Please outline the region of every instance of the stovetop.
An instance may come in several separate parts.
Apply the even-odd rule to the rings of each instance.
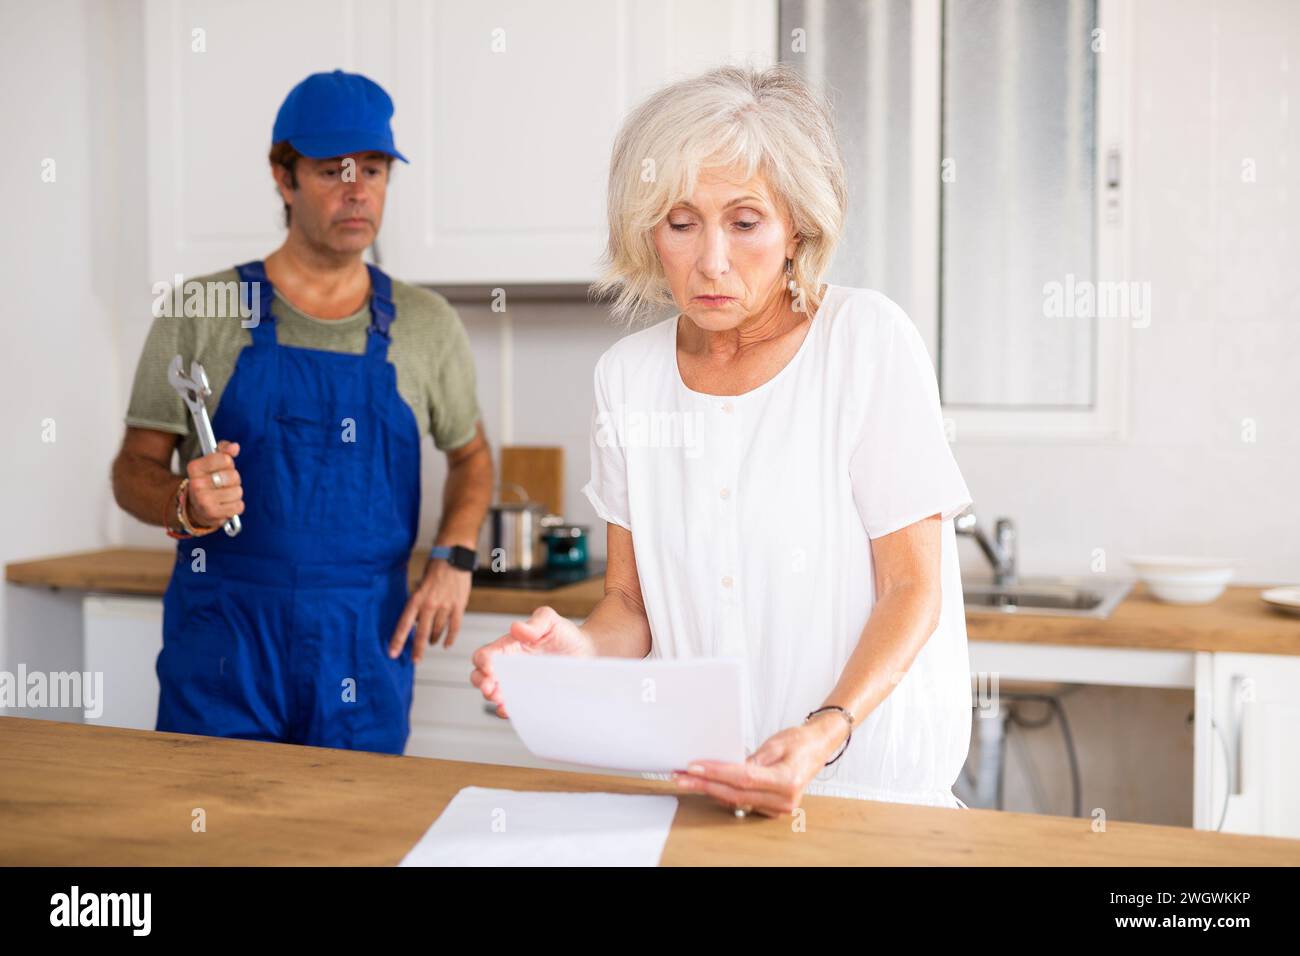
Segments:
[[[584,581],[604,574],[606,561],[588,561],[585,567],[557,569],[542,568],[527,572],[512,571],[508,572],[496,572],[488,568],[480,568],[473,571],[472,582],[473,587],[531,590],[550,590]]]

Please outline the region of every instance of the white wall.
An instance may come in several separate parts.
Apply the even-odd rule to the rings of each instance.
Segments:
[[[0,127],[6,131],[0,162],[6,197],[6,227],[0,235],[0,269],[9,317],[0,328],[0,351],[6,374],[0,376],[0,440],[5,450],[0,489],[5,505],[0,534],[0,561],[7,562],[106,546],[118,537],[120,522],[108,483],[109,465],[121,439],[122,404],[135,356],[128,362],[124,326],[147,328],[149,299],[131,322],[122,309],[132,282],[143,279],[143,190],[139,166],[144,153],[138,3],[43,2],[6,4],[0,23],[0,60],[6,94],[0,100]],[[0,640],[0,668],[47,645],[60,662],[66,649],[54,646],[54,622],[44,612],[33,615],[22,608],[43,607],[45,602],[6,589],[0,601],[8,641]],[[54,182],[42,181],[45,160],[53,160]],[[53,421],[53,441],[44,440],[47,419]],[[8,624],[15,612],[20,625]]]

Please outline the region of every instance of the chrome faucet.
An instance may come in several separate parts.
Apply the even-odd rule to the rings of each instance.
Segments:
[[[999,518],[995,524],[995,534],[992,542],[980,526],[975,511],[968,510],[955,519],[954,526],[957,533],[972,536],[993,568],[995,582],[999,587],[1015,585],[1018,581],[1016,550],[1016,531],[1010,518]]]

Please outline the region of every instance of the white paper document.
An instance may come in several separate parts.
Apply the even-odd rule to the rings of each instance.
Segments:
[[[399,866],[657,866],[678,804],[675,796],[600,793],[523,791],[467,787],[458,792],[412,850],[403,859]]]
[[[612,769],[662,772],[685,768],[694,759],[744,762],[742,664],[738,658],[656,659],[579,658],[557,655],[512,654],[495,656],[493,663],[507,715],[523,743],[539,758]]]

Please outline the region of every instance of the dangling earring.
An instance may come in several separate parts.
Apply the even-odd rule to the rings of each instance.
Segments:
[[[798,295],[798,286],[794,277],[793,266],[793,260],[787,257],[786,264],[787,287],[793,297]]]

